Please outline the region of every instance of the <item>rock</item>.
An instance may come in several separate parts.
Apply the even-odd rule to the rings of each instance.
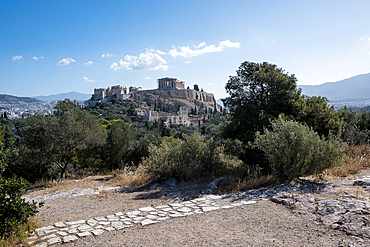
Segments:
[[[84,232],[78,233],[77,232],[78,237],[82,238],[83,237],[92,235],[91,234],[91,233],[87,231]]]
[[[271,198],[271,201],[285,205],[293,205],[295,201],[292,194],[286,192],[282,192],[277,194]]]
[[[366,180],[360,179],[359,180],[355,180],[353,184],[354,185],[360,186],[365,188],[366,187],[370,186],[370,180]]]
[[[155,211],[156,209],[152,207],[143,207],[145,208],[140,208],[139,211],[146,212]]]
[[[111,227],[117,228],[122,227],[123,227],[123,223],[121,222],[112,222]]]
[[[56,223],[53,225],[56,227],[65,227],[66,225],[64,223],[60,222]]]
[[[212,207],[204,207],[201,209],[205,212],[216,210],[220,209],[220,207],[216,207],[210,206]]]
[[[47,241],[48,245],[50,245],[61,242],[63,241],[58,237],[55,237],[53,238],[52,238]]]
[[[79,238],[73,235],[70,235],[68,236],[63,237],[63,243],[67,243],[75,241]]]
[[[176,186],[176,180],[173,178],[171,178],[163,183],[167,184],[166,185],[174,187]]]
[[[343,205],[337,200],[323,200],[318,203],[318,209],[317,213],[320,215],[337,214],[342,214],[346,212]]]
[[[182,208],[178,208],[177,211],[182,212],[191,212],[191,209],[187,207],[180,207]]]
[[[103,229],[106,229],[104,230],[110,231],[114,231],[116,229],[112,227],[107,227]]]
[[[152,190],[156,189],[159,185],[159,183],[156,183],[152,185],[152,187],[151,185],[149,189]]]
[[[208,184],[206,188],[200,192],[204,194],[213,193],[215,189],[216,189],[218,184],[220,181],[226,179],[223,177],[222,177],[215,179],[215,180]]]
[[[336,223],[340,222],[341,218],[342,218],[342,216],[337,214],[332,214],[328,215],[321,217],[322,223],[327,226],[329,226],[329,227],[334,225],[334,226],[338,225]],[[333,227],[334,229],[337,227]]]
[[[37,244],[33,247],[47,247],[48,244],[46,242],[42,242]]]
[[[68,234],[64,231],[60,231],[56,233],[59,234],[61,236],[67,236]]]
[[[98,221],[97,221],[93,219],[89,219],[86,223],[91,226],[92,226],[96,225]]]
[[[96,236],[103,234],[105,231],[101,229],[96,230],[92,231],[93,235]]]
[[[92,231],[94,229],[89,225],[85,225],[87,224],[83,225],[82,225],[78,227],[78,230],[82,232],[88,231]]]

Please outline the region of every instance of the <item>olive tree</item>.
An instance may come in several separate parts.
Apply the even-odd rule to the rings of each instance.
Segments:
[[[63,111],[57,111],[56,114],[49,116],[33,116],[29,118],[28,125],[23,132],[24,139],[23,144],[26,148],[29,156],[33,157],[42,164],[57,165],[60,169],[60,178],[64,178],[65,173],[67,169],[68,164],[71,164],[73,158],[76,154],[76,150],[83,149],[87,147],[102,145],[106,142],[107,134],[105,130],[97,119],[86,111],[84,111],[73,107],[68,109],[63,109]]]

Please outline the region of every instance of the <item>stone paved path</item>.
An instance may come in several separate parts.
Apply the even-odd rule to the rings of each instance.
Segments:
[[[266,200],[278,193],[289,190],[289,188],[283,186],[272,188],[263,188],[219,196],[215,195],[209,195],[188,201],[177,203],[172,203],[165,205],[154,207],[143,207],[135,211],[127,212],[118,212],[112,215],[108,215],[89,219],[78,220],[71,222],[57,222],[52,225],[36,229],[32,236],[28,239],[28,243],[32,246],[42,247],[52,245],[58,243],[66,243],[75,241],[86,236],[97,236],[109,232],[131,227],[137,224],[143,225],[155,224],[172,218],[183,217],[190,215],[207,213],[214,210],[223,210],[244,205],[253,204],[262,200]]]

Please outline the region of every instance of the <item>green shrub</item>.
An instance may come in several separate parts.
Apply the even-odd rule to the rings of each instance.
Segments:
[[[184,140],[176,139],[172,137],[164,137],[162,144],[158,146],[151,145],[149,148],[149,156],[143,160],[143,164],[147,173],[151,176],[161,180],[167,179],[170,177],[174,177],[181,180],[196,180],[207,177],[214,177],[227,175],[243,168],[243,164],[240,160],[234,159],[224,154],[223,147],[219,147],[213,139],[208,140],[198,134],[193,134]]]
[[[11,179],[1,176],[6,168],[6,159],[14,150],[4,148],[3,135],[0,129],[0,238],[6,238],[12,235],[19,225],[27,222],[29,217],[34,215],[38,212],[37,207],[35,201],[31,204],[27,203],[22,197],[21,199],[22,193],[26,186],[25,180],[21,179]]]
[[[342,161],[344,146],[337,138],[331,135],[326,139],[320,136],[307,126],[294,121],[284,121],[280,118],[272,122],[272,131],[265,130],[265,134],[256,133],[256,138],[253,146],[263,151],[270,164],[272,172],[277,173],[281,178],[291,180],[303,176],[310,175],[330,167]]]

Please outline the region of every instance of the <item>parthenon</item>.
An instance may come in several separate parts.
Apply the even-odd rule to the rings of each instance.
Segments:
[[[164,78],[158,79],[158,89],[185,89],[185,82],[181,81],[176,78],[170,78],[166,77]]]

